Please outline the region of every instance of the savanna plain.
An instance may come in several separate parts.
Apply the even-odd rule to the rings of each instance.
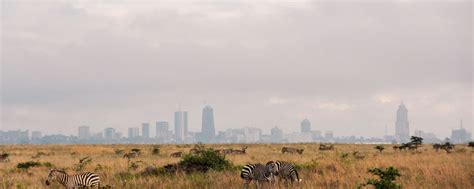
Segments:
[[[222,170],[210,170],[204,173],[200,172],[188,173],[181,172],[157,174],[146,174],[146,168],[154,167],[160,170],[166,165],[180,162],[183,157],[170,157],[171,153],[182,152],[185,156],[196,145],[0,145],[0,153],[9,153],[8,161],[0,162],[0,188],[64,188],[56,182],[46,187],[45,181],[51,168],[63,169],[70,174],[89,171],[100,175],[101,186],[109,186],[114,188],[242,188],[244,183],[240,176],[240,169],[247,163],[265,163],[272,160],[281,160],[294,163],[302,180],[300,183],[289,184],[281,182],[263,187],[272,188],[357,188],[369,178],[376,178],[367,171],[372,168],[386,168],[392,166],[399,170],[401,176],[394,181],[403,188],[458,188],[463,189],[474,188],[474,150],[466,145],[457,145],[451,153],[447,153],[441,150],[437,152],[430,144],[424,144],[416,150],[401,151],[394,149],[392,145],[382,145],[386,148],[381,152],[373,148],[377,145],[361,144],[335,144],[333,150],[319,150],[320,144],[312,143],[308,144],[226,144],[204,145],[205,148],[220,149],[240,149],[244,146],[248,146],[245,154],[226,154],[225,159],[229,160],[232,166]],[[303,154],[293,153],[282,154],[282,147],[290,147],[304,149]],[[124,154],[133,150],[137,148],[140,152],[139,157],[124,158]],[[30,161],[38,162],[39,165],[26,168],[19,168],[18,164]],[[371,188],[374,186],[365,186],[361,188]]]

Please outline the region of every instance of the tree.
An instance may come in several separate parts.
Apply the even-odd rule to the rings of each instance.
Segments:
[[[378,145],[374,147],[377,151],[378,149],[381,154],[384,149],[385,149],[384,146],[380,145]]]
[[[415,136],[411,136],[410,140],[412,141],[410,143],[414,145],[415,150],[417,150],[418,146],[421,145],[422,145],[423,138]]]
[[[452,152],[451,151],[454,149],[454,145],[449,142],[448,140],[447,142],[445,142],[442,146],[441,144],[441,149],[445,150],[448,154]]]
[[[438,150],[441,149],[442,145],[437,143],[432,145],[434,146],[433,147],[436,151],[436,152],[440,151]]]

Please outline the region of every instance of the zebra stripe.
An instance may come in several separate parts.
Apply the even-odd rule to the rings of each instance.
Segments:
[[[248,187],[249,183],[253,180],[257,186],[258,189],[259,182],[268,182],[272,181],[273,176],[271,171],[269,167],[265,165],[258,163],[256,164],[248,164],[243,167],[241,173],[241,178],[245,180],[245,186]]]
[[[100,179],[98,175],[94,173],[90,172],[81,173],[76,175],[68,175],[66,172],[55,169],[52,169],[50,172],[46,181],[46,185],[50,185],[50,182],[56,181],[65,186],[68,188],[79,187],[99,187],[100,183]]]
[[[267,167],[268,165],[272,165],[276,168],[272,169],[272,171],[273,175],[277,176],[286,180],[288,180],[288,179],[292,182],[300,182],[303,180],[299,178],[299,175],[293,164],[288,162],[282,161],[278,161],[272,162],[274,161],[270,161],[267,163]]]

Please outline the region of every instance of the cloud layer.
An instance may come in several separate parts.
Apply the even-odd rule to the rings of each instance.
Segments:
[[[15,129],[20,128],[75,134],[77,125],[88,124],[98,131],[105,127],[116,127],[124,131],[127,127],[138,126],[141,122],[172,121],[173,112],[180,106],[190,112],[190,128],[196,131],[200,129],[201,109],[205,101],[215,108],[217,130],[247,126],[259,127],[265,130],[277,125],[288,131],[298,131],[301,118],[308,117],[313,123],[314,130],[334,130],[336,135],[352,135],[379,136],[383,134],[385,124],[393,128],[396,109],[402,98],[408,108],[412,128],[435,132],[440,137],[448,136],[452,128],[458,127],[459,119],[463,119],[466,127],[472,127],[472,69],[472,2],[389,1],[379,2],[349,2],[299,1],[295,2],[235,1],[216,2],[204,1],[179,2],[125,1],[42,1],[36,2],[2,1],[1,57],[2,67],[2,129]]]

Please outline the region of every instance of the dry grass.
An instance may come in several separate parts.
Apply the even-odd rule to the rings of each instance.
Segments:
[[[319,144],[296,144],[292,145],[260,144],[258,145],[249,145],[246,155],[229,155],[225,156],[237,167],[249,163],[260,162],[264,163],[270,160],[283,160],[293,162],[297,164],[303,182],[293,186],[300,188],[355,188],[370,176],[367,172],[367,168],[393,166],[399,169],[402,175],[396,182],[401,184],[403,188],[474,188],[474,151],[466,146],[458,145],[453,153],[435,152],[428,144],[421,147],[418,153],[412,152],[394,152],[390,145],[385,145],[386,149],[383,153],[379,153],[374,149],[374,145],[336,145],[336,151],[318,151]],[[160,155],[152,155],[153,145],[9,145],[0,146],[0,152],[6,152],[10,154],[10,162],[0,164],[0,188],[47,188],[44,183],[48,173],[48,167],[35,167],[26,172],[16,168],[17,163],[31,161],[51,162],[58,168],[65,168],[67,172],[74,173],[74,166],[80,158],[88,156],[92,158],[92,162],[85,167],[85,171],[94,171],[100,174],[103,185],[110,185],[116,188],[242,188],[242,181],[239,176],[239,169],[217,172],[212,171],[204,174],[152,176],[133,176],[147,166],[161,166],[179,161],[179,158],[170,158],[169,154],[176,151],[189,152],[193,145],[160,145]],[[127,174],[127,160],[114,153],[115,149],[123,149],[128,152],[133,148],[140,148],[143,153],[139,158],[133,159],[144,161],[140,168]],[[303,155],[291,154],[281,154],[281,149],[284,145],[305,149]],[[206,145],[215,149],[233,148],[237,149],[242,145]],[[32,158],[39,152],[43,152],[48,155]],[[50,188],[63,188],[56,183]],[[360,153],[357,159],[352,153],[356,151]],[[274,188],[284,188],[282,183]],[[99,163],[103,169],[96,169]],[[346,152],[348,156],[343,157]]]

